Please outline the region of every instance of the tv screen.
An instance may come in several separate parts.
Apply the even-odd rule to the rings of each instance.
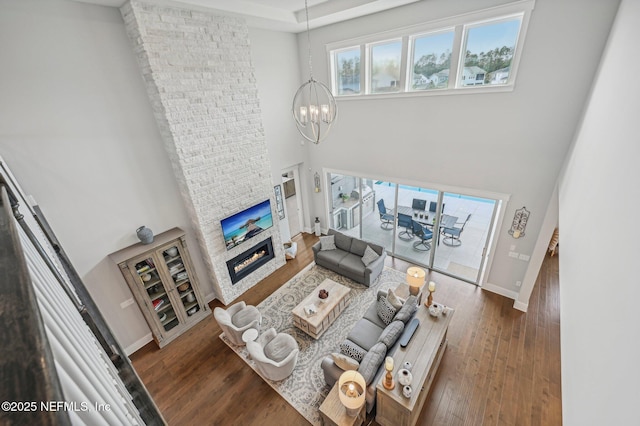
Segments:
[[[229,250],[259,234],[263,231],[273,226],[273,222],[271,208],[269,199],[226,218],[221,221],[222,230],[224,237],[227,250]]]
[[[426,206],[426,200],[420,199],[415,199],[414,197],[412,205],[412,209],[417,210],[425,210]]]

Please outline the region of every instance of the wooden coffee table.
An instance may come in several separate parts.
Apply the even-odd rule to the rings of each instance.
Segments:
[[[317,340],[325,331],[326,331],[348,304],[350,300],[350,289],[329,279],[326,279],[292,310],[294,325]],[[314,305],[316,309],[316,313],[312,315],[307,315],[304,308],[310,305]],[[319,299],[318,294],[320,289],[326,289],[330,295],[325,299]]]

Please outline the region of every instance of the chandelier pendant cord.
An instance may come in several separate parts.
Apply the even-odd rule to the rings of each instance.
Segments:
[[[306,26],[308,46],[309,68],[310,80],[313,80],[312,67],[312,56],[311,51],[310,32],[309,21],[308,8],[308,4],[307,0],[305,0],[305,6]]]

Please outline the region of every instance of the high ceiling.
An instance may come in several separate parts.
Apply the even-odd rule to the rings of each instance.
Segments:
[[[305,15],[305,0],[146,0],[150,3],[162,4],[198,10],[212,10],[222,14],[241,15],[247,19],[248,25],[263,28],[291,32],[298,32],[306,30]],[[309,23],[311,28],[322,26],[374,13],[422,0],[307,0],[309,12]],[[72,0],[80,2],[115,7],[121,7],[127,0]]]

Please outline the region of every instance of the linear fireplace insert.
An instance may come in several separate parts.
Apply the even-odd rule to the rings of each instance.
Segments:
[[[259,243],[246,251],[243,252],[226,262],[232,283],[235,284],[242,279],[269,261],[274,258],[274,253],[271,236],[269,238]]]

